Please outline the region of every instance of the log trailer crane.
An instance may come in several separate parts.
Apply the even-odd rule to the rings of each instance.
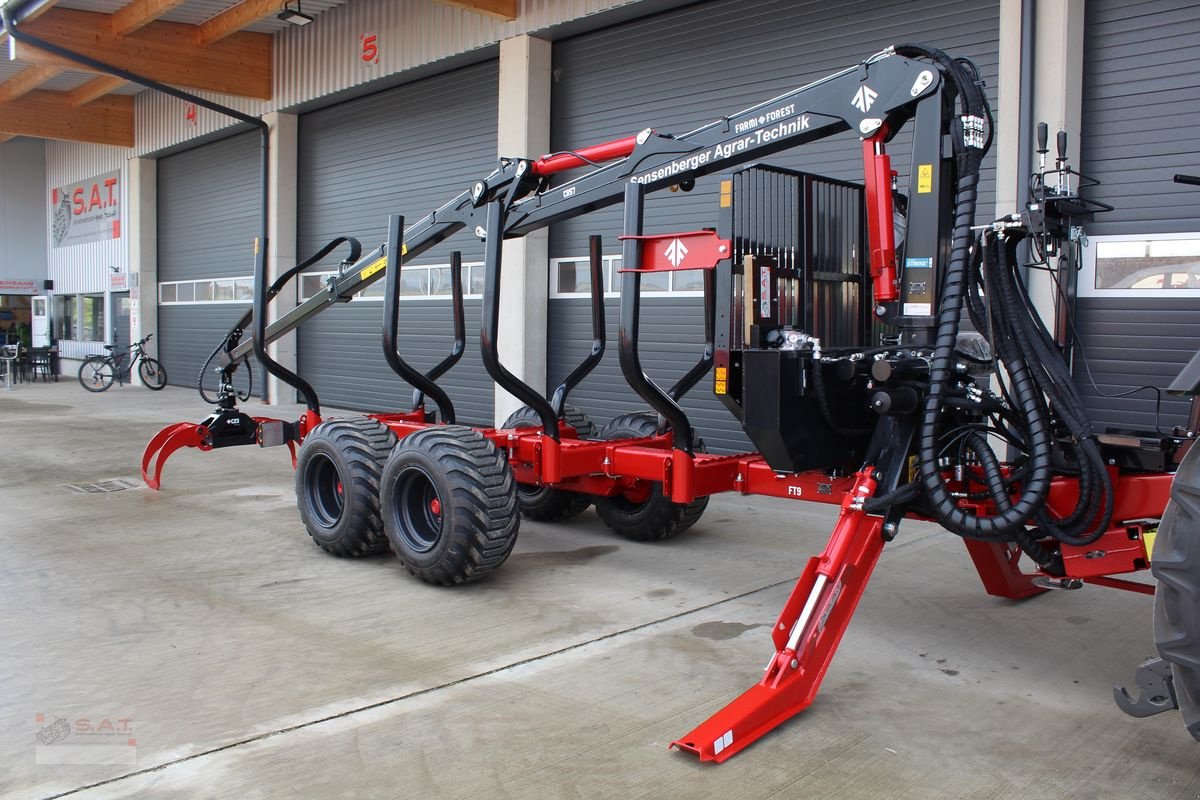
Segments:
[[[1073,186],[1062,145],[1053,170],[1042,169],[1027,208],[988,224],[975,225],[980,164],[991,142],[991,113],[973,64],[926,47],[902,44],[842,71],[679,136],[647,129],[629,138],[537,159],[503,158],[494,172],[410,227],[393,215],[387,242],[363,257],[357,241],[337,240],[269,285],[259,277],[254,306],[220,345],[221,387],[216,409],[204,422],[173,425],[152,439],[143,457],[143,476],[156,489],[164,462],[177,448],[288,444],[293,450],[300,515],[316,543],[338,556],[393,550],[412,574],[427,582],[450,585],[478,579],[501,565],[515,544],[520,516],[564,520],[593,504],[606,524],[631,539],[662,539],[695,523],[713,493],[731,491],[834,504],[840,513],[824,552],[809,560],[773,629],[774,654],[760,682],[673,745],[709,762],[726,760],[811,703],[880,554],[905,517],[933,520],[964,539],[988,593],[1013,599],[1089,583],[1154,594],[1153,585],[1116,576],[1155,567],[1155,637],[1163,657],[1138,672],[1139,697],[1118,690],[1118,703],[1137,716],[1180,707],[1188,730],[1200,739],[1200,531],[1200,454],[1186,449],[1190,435],[1109,435],[1093,431],[1056,342],[1028,299],[1019,245],[1052,255],[1069,245],[1067,232],[1094,211]],[[618,202],[624,206],[619,347],[621,373],[652,412],[618,417],[600,432],[566,399],[605,351],[599,239],[591,239],[593,348],[548,399],[504,368],[497,351],[502,241]],[[503,427],[477,429],[456,424],[454,405],[436,380],[461,357],[464,339],[460,258],[452,257],[455,345],[440,365],[422,374],[401,357],[397,341],[401,263],[465,229],[486,242],[481,350],[490,377],[525,404]],[[386,280],[383,344],[389,366],[416,390],[410,410],[323,422],[314,387],[269,358],[264,346],[380,278]],[[666,390],[647,377],[639,358],[640,282],[649,272],[701,269],[706,338],[695,365]],[[687,190],[707,174],[721,176],[717,227],[663,235],[643,231],[644,195],[673,186]],[[866,180],[862,186],[755,164],[768,155],[850,130],[860,136]],[[679,400],[711,371],[713,392],[741,422],[758,453],[706,454]],[[303,396],[308,410],[294,422],[249,417],[238,408],[233,374],[253,354]],[[324,290],[267,326],[265,308],[288,280],[344,243],[351,253]],[[888,144],[906,126],[913,130],[906,186],[892,167]],[[583,168],[584,174],[556,184],[555,175]]]

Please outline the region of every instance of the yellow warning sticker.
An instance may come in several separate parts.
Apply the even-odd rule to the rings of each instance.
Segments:
[[[387,259],[384,255],[360,271],[360,279],[365,280],[382,270],[387,266]],[[405,247],[402,252],[404,252]]]
[[[917,193],[932,193],[932,164],[919,164],[918,168]]]
[[[1148,562],[1153,560],[1153,551],[1157,535],[1157,526],[1144,529],[1142,535],[1142,540],[1145,548]]]

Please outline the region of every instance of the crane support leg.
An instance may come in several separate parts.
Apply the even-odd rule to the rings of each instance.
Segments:
[[[859,472],[853,489],[844,497],[841,513],[823,553],[808,563],[779,618],[772,635],[777,650],[759,683],[671,746],[697,754],[702,761],[723,762],[811,704],[884,546],[883,517],[870,515],[863,510],[863,502],[875,492],[874,468],[868,467]]]

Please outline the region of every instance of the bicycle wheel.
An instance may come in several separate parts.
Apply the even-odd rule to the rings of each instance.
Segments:
[[[103,392],[111,386],[115,378],[115,370],[112,361],[102,356],[90,356],[81,364],[78,374],[79,382],[84,389],[91,392]]]
[[[153,358],[145,357],[140,362],[138,366],[138,372],[145,386],[152,390],[158,391],[165,387],[167,380],[167,376],[165,370],[159,362]]]

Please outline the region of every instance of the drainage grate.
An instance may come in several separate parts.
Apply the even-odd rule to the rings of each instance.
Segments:
[[[117,492],[137,488],[138,484],[132,481],[124,479],[112,479],[108,480],[89,484],[70,484],[66,486],[77,493],[88,494],[106,493]]]

